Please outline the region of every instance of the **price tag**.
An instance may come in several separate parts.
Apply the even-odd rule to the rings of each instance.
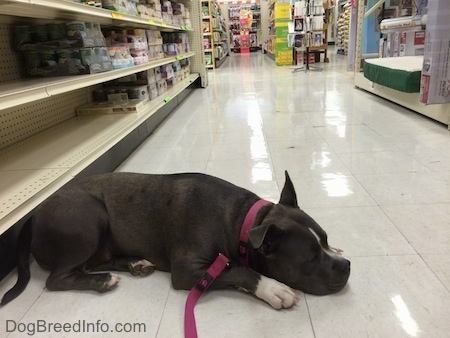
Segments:
[[[169,103],[167,102],[171,101],[171,97],[166,97],[164,100],[165,103]]]
[[[148,23],[152,25],[155,25],[155,21],[153,20],[149,20]]]
[[[187,57],[185,54],[183,55],[176,56],[176,60],[181,60],[186,58]]]
[[[167,27],[167,23],[166,22],[162,22],[162,26],[165,27]]]
[[[115,19],[123,19],[123,14],[116,12],[111,12],[111,16]]]

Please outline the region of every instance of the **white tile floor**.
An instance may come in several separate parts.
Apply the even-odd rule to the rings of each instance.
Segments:
[[[277,201],[283,182],[283,170],[288,169],[295,185],[301,206],[328,231],[330,243],[343,249],[352,263],[352,273],[347,287],[336,295],[317,297],[298,292],[301,301],[294,309],[277,311],[250,295],[231,290],[213,291],[204,296],[196,308],[199,337],[433,337],[450,337],[450,132],[442,125],[354,88],[351,73],[345,72],[345,57],[333,55],[323,72],[291,73],[289,68],[277,67],[261,53],[248,56],[234,55],[219,69],[210,73],[209,88],[196,90],[183,104],[118,170],[150,173],[168,173],[186,171],[200,171],[219,176],[252,190],[264,198]],[[168,274],[157,272],[147,278],[136,278],[124,273],[119,288],[111,293],[101,295],[89,292],[48,292],[43,289],[47,273],[33,264],[31,283],[20,297],[0,311],[0,336],[13,328],[12,320],[35,325],[39,319],[54,323],[99,323],[101,329],[111,328],[117,323],[145,323],[145,337],[182,337],[184,303],[188,292],[172,290]],[[125,336],[107,331],[103,334],[44,333],[40,337],[103,336]],[[14,283],[16,277],[12,274],[0,286],[1,295]],[[16,333],[9,337],[26,337],[28,332]]]

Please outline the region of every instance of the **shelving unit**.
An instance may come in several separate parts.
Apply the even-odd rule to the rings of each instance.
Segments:
[[[355,64],[354,83],[356,87],[390,101],[435,120],[445,125],[450,129],[450,103],[438,104],[425,104],[420,101],[420,93],[406,93],[372,82],[365,77],[361,67],[364,61],[364,56],[362,52],[362,32],[365,20],[369,17],[370,13],[377,9],[382,4],[378,3],[372,7],[365,10],[366,4],[364,0],[357,0],[355,4],[357,11],[356,30],[359,34],[356,34],[356,49]]]
[[[225,60],[229,53],[228,42],[228,35],[225,22],[222,17],[219,5],[215,0],[201,0],[202,8],[202,21],[203,43],[206,67],[211,69],[218,68]]]
[[[144,64],[127,68],[113,70],[108,72],[79,76],[58,77],[41,79],[25,79],[8,82],[0,85],[0,99],[2,103],[1,108],[5,109],[28,103],[60,94],[102,83],[142,71],[171,63],[175,61],[180,60],[194,56],[195,52],[190,52],[183,55],[173,57],[169,57]]]
[[[224,62],[226,58],[229,54],[229,40],[227,26],[221,10],[217,2],[213,2],[217,9],[216,12],[217,16],[211,20],[213,36],[214,53],[215,59],[214,63],[216,68],[220,67],[220,65]]]
[[[250,31],[251,36],[250,39],[250,47],[252,51],[256,51],[261,49],[261,38],[262,34],[261,29],[262,22],[261,21],[261,5],[257,2],[254,4],[250,5],[250,9],[252,12],[253,19]],[[252,39],[252,36],[254,36],[254,39]]]
[[[3,44],[0,68],[0,120],[1,124],[0,153],[0,235],[5,232],[34,209],[38,204],[63,185],[88,168],[133,133],[143,140],[178,103],[179,99],[185,96],[186,89],[200,81],[203,87],[207,87],[207,78],[202,51],[202,42],[198,33],[201,29],[201,8],[199,2],[185,2],[191,13],[191,27],[169,25],[163,22],[126,15],[65,0],[9,0],[0,2],[0,35]],[[192,51],[181,55],[161,59],[136,66],[97,74],[61,77],[26,79],[22,78],[19,52],[10,49],[13,25],[24,22],[28,24],[72,21],[99,22],[103,27],[156,29],[166,32],[188,32]],[[109,115],[76,116],[75,107],[91,101],[91,92],[99,84],[186,58],[190,58],[191,75],[176,84],[163,94],[147,103],[141,112]],[[164,117],[159,113],[164,110]]]
[[[339,13],[337,33],[337,53],[347,55],[348,53],[348,45],[350,29],[350,24],[351,12],[350,7],[346,4],[339,3]]]
[[[333,45],[336,43],[337,27],[337,16],[336,18],[337,8],[336,1],[329,1],[329,5],[326,11],[326,15],[325,16],[328,23],[327,37],[328,45]]]
[[[234,5],[228,9],[229,20],[230,24],[230,31],[232,35],[233,51],[236,53],[257,51],[261,49],[261,8],[259,3],[256,1],[252,3],[247,3],[243,2],[239,5]]]
[[[205,64],[206,68],[214,69],[214,61],[215,59],[214,54],[213,43],[212,28],[211,20],[213,17],[212,1],[208,0],[201,0],[202,10],[202,30],[203,44],[205,59]]]
[[[266,55],[275,60],[276,65],[292,65],[293,59],[293,48],[288,46],[288,26],[291,21],[291,11],[292,9],[289,1],[281,0],[274,0],[269,2],[269,16],[268,20],[269,38],[264,44],[264,51]]]
[[[268,33],[269,38],[268,40],[264,42],[264,51],[266,55],[273,59],[275,59],[275,52],[276,38],[275,31],[276,33],[275,22],[275,5],[276,1],[274,0],[270,0],[268,8],[269,12],[268,25]]]
[[[324,62],[329,62],[328,53],[327,55],[328,49],[328,22],[324,22],[323,25],[322,29],[317,30],[313,30],[312,34],[313,33],[315,32],[323,34],[322,35],[322,45],[320,46],[313,46],[309,47],[309,51],[312,52],[323,52],[324,54]],[[326,2],[320,1],[321,5],[322,5],[325,12],[327,11],[329,6],[328,2]],[[323,18],[323,14],[322,13],[318,14],[313,12],[312,16],[318,18]]]

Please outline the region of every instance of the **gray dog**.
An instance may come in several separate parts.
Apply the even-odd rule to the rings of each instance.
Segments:
[[[266,204],[259,209],[248,233],[248,266],[239,265],[240,237],[241,227],[250,209],[260,198],[253,193],[223,180],[203,174],[190,173],[167,175],[153,175],[129,173],[111,173],[94,176],[68,184],[45,201],[30,220],[24,226],[19,236],[17,261],[19,281],[2,299],[2,306],[17,297],[25,288],[30,278],[29,259],[30,251],[41,266],[51,271],[46,283],[48,290],[92,290],[104,292],[114,289],[120,281],[119,276],[108,273],[89,273],[93,271],[128,271],[135,275],[145,276],[156,270],[170,271],[173,287],[177,289],[191,289],[220,252],[233,262],[212,284],[211,288],[235,287],[251,292],[277,309],[293,307],[298,298],[291,288],[318,295],[335,293],[345,286],[350,274],[350,262],[334,252],[328,245],[326,232],[309,216],[298,207],[296,193],[287,172],[279,204]]]

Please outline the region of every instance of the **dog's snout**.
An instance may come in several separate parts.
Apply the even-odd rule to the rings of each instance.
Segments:
[[[349,273],[351,264],[349,260],[345,259],[341,259],[338,261],[336,261],[334,266],[335,270],[339,272],[344,274]]]

